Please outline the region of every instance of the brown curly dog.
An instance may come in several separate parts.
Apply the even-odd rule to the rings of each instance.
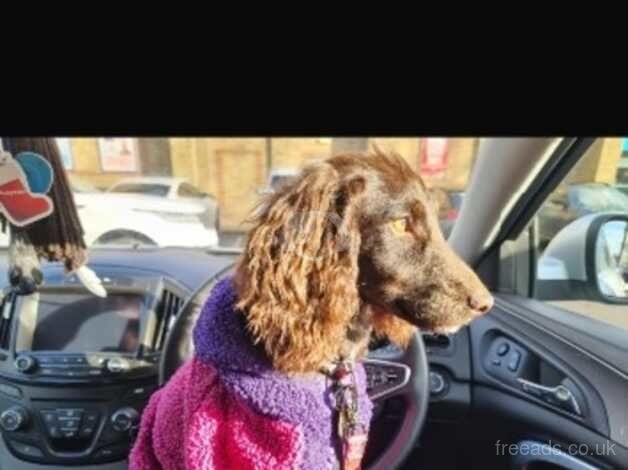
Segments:
[[[443,238],[428,191],[420,178],[401,157],[377,151],[367,155],[339,155],[306,168],[299,178],[268,197],[258,211],[242,258],[236,270],[235,283],[239,301],[237,307],[246,313],[248,329],[256,342],[262,344],[275,369],[286,372],[311,372],[339,359],[356,359],[365,354],[371,332],[404,346],[418,327],[427,331],[451,333],[492,308],[493,299],[480,280],[451,249]]]

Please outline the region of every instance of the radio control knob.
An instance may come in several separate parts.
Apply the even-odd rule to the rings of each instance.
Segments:
[[[14,364],[17,370],[22,373],[29,373],[35,370],[37,366],[37,362],[35,358],[25,354],[23,354],[18,356],[15,360]]]
[[[107,359],[104,365],[105,365],[106,370],[112,373],[117,373],[126,372],[131,367],[128,361],[122,358],[114,358]]]
[[[6,431],[13,432],[18,430],[24,427],[28,421],[29,415],[27,410],[22,407],[18,406],[14,406],[8,409],[7,409],[0,414],[0,427]]]
[[[119,432],[126,432],[139,423],[139,413],[133,408],[129,407],[125,407],[118,410],[112,415],[111,420],[112,425],[113,429]]]

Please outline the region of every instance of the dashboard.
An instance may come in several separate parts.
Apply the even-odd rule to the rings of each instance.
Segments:
[[[91,251],[90,266],[100,277],[108,294],[106,298],[98,298],[87,292],[75,275],[67,275],[59,264],[51,263],[43,265],[44,283],[35,295],[26,297],[7,295],[3,300],[0,322],[0,469],[45,468],[126,468],[126,459],[138,430],[139,418],[151,395],[158,387],[159,361],[169,328],[190,293],[206,279],[233,261],[233,255],[214,256],[194,250],[178,249],[145,249],[111,250]],[[7,280],[3,279],[0,285],[6,286]]]
[[[92,250],[89,266],[102,278],[109,297],[102,299],[88,295],[74,275],[66,275],[60,265],[51,263],[43,266],[44,282],[35,308],[22,297],[15,302],[15,310],[8,323],[4,314],[0,329],[0,468],[20,469],[77,467],[81,468],[118,469],[126,468],[126,458],[137,431],[140,415],[150,396],[158,387],[158,364],[167,333],[185,299],[208,279],[232,264],[237,255],[233,253],[215,254],[184,248]],[[424,335],[430,366],[430,405],[428,419],[435,420],[456,421],[467,414],[471,401],[469,344],[469,333],[465,329],[455,336]],[[404,406],[392,399],[376,406],[373,432],[382,434],[382,446],[393,435]],[[371,354],[376,357],[395,347],[382,342],[371,346]]]

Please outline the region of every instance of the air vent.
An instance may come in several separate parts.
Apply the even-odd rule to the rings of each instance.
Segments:
[[[442,334],[423,333],[422,335],[426,347],[431,348],[446,349],[450,347],[452,341],[450,336]]]
[[[164,344],[168,332],[175,320],[177,315],[183,304],[183,299],[165,288],[162,292],[162,296],[156,311],[157,323],[153,337],[152,346],[153,351],[160,351]]]

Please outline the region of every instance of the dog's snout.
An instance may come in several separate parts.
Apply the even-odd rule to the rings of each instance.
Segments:
[[[476,293],[469,296],[468,299],[468,305],[472,311],[475,316],[480,316],[488,312],[492,308],[494,301],[493,297],[489,294]]]

